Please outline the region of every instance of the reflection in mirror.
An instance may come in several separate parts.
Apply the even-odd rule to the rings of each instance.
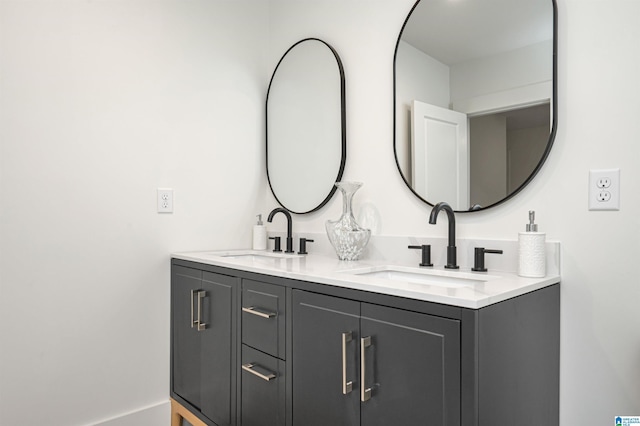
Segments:
[[[394,146],[397,165],[404,180],[415,194],[430,205],[445,200],[457,211],[478,210],[496,205],[516,194],[534,177],[548,155],[555,135],[556,73],[555,49],[556,43],[555,1],[551,0],[417,0],[401,31],[396,48],[394,73],[395,107],[395,125]]]
[[[341,179],[346,159],[345,106],[345,84],[343,67],[338,55],[332,47],[319,39],[305,39],[293,45],[284,55],[274,71],[267,94],[267,175],[273,195],[282,206],[293,213],[306,213],[317,210],[327,202],[336,190],[335,183]]]

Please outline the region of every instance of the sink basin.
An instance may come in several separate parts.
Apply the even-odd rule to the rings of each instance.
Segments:
[[[284,258],[284,256],[275,256],[260,254],[232,254],[230,255],[224,255],[220,257],[222,257],[232,259],[256,260],[272,260],[279,259],[277,260]]]
[[[498,277],[493,276],[442,270],[422,269],[398,266],[381,266],[358,270],[344,271],[351,274],[379,279],[383,280],[422,285],[455,288],[476,286],[487,282]]]
[[[276,252],[268,252],[249,250],[241,250],[239,251],[217,252],[211,253],[212,255],[229,259],[239,259],[251,261],[271,261],[283,259],[298,258],[302,255],[280,253]]]

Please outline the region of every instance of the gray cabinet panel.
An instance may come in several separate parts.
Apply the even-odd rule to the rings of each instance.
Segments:
[[[255,370],[258,373],[268,377],[271,375],[275,376],[268,380],[243,369],[241,383],[242,388],[241,409],[241,420],[243,426],[285,426],[285,362],[275,357],[265,354],[243,344],[242,351],[242,365]]]
[[[301,291],[293,290],[293,334],[292,387],[293,424],[301,426],[360,426],[360,415],[358,373],[357,368],[360,303],[348,300]],[[347,355],[346,364],[347,379],[353,382],[353,389],[345,395],[342,391],[342,333],[352,332],[352,340],[345,345]]]
[[[197,331],[192,328],[193,318],[191,309],[192,299],[192,291],[200,288],[202,280],[202,271],[181,267],[174,267],[171,289],[172,344],[172,379],[173,391],[200,410],[201,404],[201,394],[200,389],[201,367],[200,358],[202,351],[201,338]]]
[[[235,366],[236,362],[234,316],[237,311],[235,294],[239,279],[233,277],[174,266],[171,290],[172,322],[172,389],[174,393],[199,410],[202,414],[219,426],[223,426],[235,424]]]
[[[460,322],[428,315],[293,290],[293,425],[340,425],[387,426],[392,424],[405,426],[424,425],[460,426]],[[345,346],[347,379],[353,382],[353,391],[344,396],[341,391],[342,367],[342,332],[351,332],[352,341]],[[371,396],[361,401],[362,386],[371,389]],[[368,339],[364,346],[362,339]]]
[[[519,426],[557,425],[559,421],[559,381],[560,303],[559,286],[553,286],[493,305],[479,311],[479,354],[481,361],[479,372],[479,425],[488,426],[513,423],[516,418]]]
[[[234,391],[232,384],[235,371],[235,360],[232,356],[232,329],[234,308],[232,301],[233,288],[238,285],[236,278],[204,272],[202,288],[206,293],[204,300],[201,318],[207,324],[205,330],[201,332],[202,342],[201,363],[204,367],[202,371],[202,391],[201,412],[220,426],[232,424],[232,411],[236,411],[231,402]]]
[[[242,299],[242,342],[259,350],[282,359],[285,359],[285,327],[286,321],[285,298],[285,288],[280,286],[248,280],[243,280]]]
[[[459,321],[374,305],[362,304],[361,333],[364,338],[371,336],[371,346],[365,349],[366,388],[372,388],[372,397],[361,404],[362,425],[371,426],[403,425],[460,426],[460,326]]]

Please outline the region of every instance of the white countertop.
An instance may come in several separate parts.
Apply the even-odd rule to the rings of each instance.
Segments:
[[[462,267],[458,270],[446,270],[442,267],[421,268],[414,262],[386,262],[382,260],[340,261],[335,255],[317,254],[300,255],[296,254],[273,257],[271,251],[235,250],[227,251],[209,251],[174,253],[173,258],[279,277],[319,283],[334,286],[390,295],[473,309],[477,309],[560,282],[560,274],[552,273],[543,278],[525,278],[511,272],[494,271],[484,272],[473,272],[468,268]],[[369,275],[359,275],[353,272],[374,272],[387,269],[390,264],[401,275],[406,271],[412,276],[422,273],[431,273],[446,283],[442,285],[428,285],[398,278],[390,279]],[[450,278],[468,280],[468,284],[446,284]],[[254,253],[260,256],[249,256]],[[228,257],[239,254],[239,257]]]

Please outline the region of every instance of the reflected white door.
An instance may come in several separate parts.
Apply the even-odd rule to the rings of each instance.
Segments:
[[[411,113],[412,119],[411,128],[412,172],[412,186],[415,191],[426,200],[434,204],[445,200],[456,210],[467,210],[469,206],[469,150],[467,116],[462,113],[418,101],[413,101]]]

